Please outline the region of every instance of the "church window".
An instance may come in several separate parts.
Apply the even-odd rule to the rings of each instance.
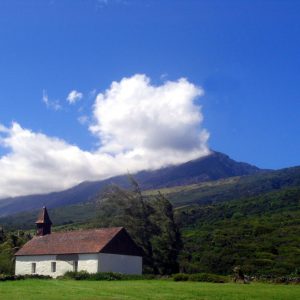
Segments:
[[[78,271],[78,261],[74,261],[73,264],[73,271],[76,272]]]
[[[51,262],[51,272],[56,272],[56,262]]]
[[[36,263],[32,263],[31,266],[31,273],[34,273],[32,274],[36,273]]]

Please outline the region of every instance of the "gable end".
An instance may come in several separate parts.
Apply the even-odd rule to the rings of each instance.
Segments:
[[[125,229],[126,228],[122,228],[112,239],[106,246],[101,249],[100,253],[118,254],[122,255],[139,256],[143,256],[144,254],[142,248],[141,248],[134,242]]]

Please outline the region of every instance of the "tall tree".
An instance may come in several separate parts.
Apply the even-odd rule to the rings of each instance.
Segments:
[[[179,269],[178,260],[178,256],[180,251],[182,247],[182,244],[179,230],[174,220],[173,208],[171,203],[160,193],[159,193],[152,202],[155,212],[152,216],[152,222],[158,226],[155,227],[159,230],[152,236],[151,240],[153,248],[153,256],[154,264],[160,274],[168,274],[177,273]]]
[[[173,210],[172,206],[168,200],[160,194],[146,198],[141,191],[139,186],[132,176],[128,176],[132,186],[130,190],[126,190],[115,185],[110,186],[101,196],[96,223],[97,226],[122,226],[126,228],[136,242],[143,250],[145,254],[144,259],[144,272],[151,272],[164,274],[168,274],[177,271],[178,267],[177,260],[178,253],[181,243],[179,232],[173,218]]]

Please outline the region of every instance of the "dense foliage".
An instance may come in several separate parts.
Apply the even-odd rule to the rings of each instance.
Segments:
[[[0,228],[0,274],[12,274],[14,270],[14,254],[19,248],[21,246],[28,240],[32,237],[28,234],[26,234],[22,231],[18,231],[18,233],[17,234],[13,233],[5,233],[2,228],[1,230]]]
[[[220,202],[231,201],[237,199],[242,199],[248,197],[255,197],[269,192],[281,190],[290,187],[300,187],[300,167],[294,167],[276,171],[272,171],[248,176],[235,177],[214,181],[187,186],[163,189],[160,191],[165,194],[174,206],[191,205],[196,204],[205,205],[214,204]]]
[[[179,210],[176,215],[183,232],[184,248],[180,256],[180,263],[181,271],[190,273],[199,272],[209,272],[223,274],[231,274],[233,266],[240,265],[247,274],[257,275],[268,274],[275,276],[290,274],[299,275],[300,255],[300,188],[292,188],[265,194],[258,197],[248,198],[207,206],[194,206]]]
[[[218,180],[174,187],[163,188],[159,191],[170,201],[174,207],[197,204],[202,205],[209,205],[221,202],[225,202],[248,197],[254,197],[259,196],[268,192],[277,191],[290,187],[300,187],[300,167],[294,167],[275,171],[273,171],[246,176],[238,177],[234,177]],[[68,205],[61,208],[49,209],[51,219],[56,226],[64,226],[68,228],[84,227],[91,219],[95,218],[99,201],[102,198],[98,196],[87,202],[80,203],[75,205]],[[0,218],[0,224],[9,230],[14,230],[23,229],[21,230],[33,229],[38,210],[26,212]],[[158,190],[151,190],[147,191],[143,191],[143,195],[151,197],[157,195]]]
[[[229,282],[230,280],[230,278],[225,276],[207,273],[198,273],[190,274],[182,273],[178,273],[173,275],[173,280],[176,281],[185,281],[204,282],[223,283]]]
[[[242,177],[235,177],[218,181],[161,189],[162,194],[157,191],[141,192],[137,184],[132,180],[132,190],[127,190],[112,185],[105,193],[89,202],[49,211],[54,224],[61,224],[53,230],[69,230],[83,228],[115,226],[125,226],[135,241],[144,249],[146,271],[161,274],[168,274],[178,272],[232,274],[232,268],[238,264],[247,275],[276,277],[280,276],[299,277],[300,252],[300,168],[292,168],[272,172]],[[33,228],[37,213],[29,213],[12,217],[2,218],[0,223],[5,225],[6,233],[0,233],[0,272],[11,273],[13,265],[13,252],[28,238],[21,232],[12,235],[8,230]],[[181,242],[178,227],[183,238]],[[165,198],[166,194],[170,202]],[[173,216],[175,211],[175,221]]]
[[[93,224],[96,227],[119,226],[125,227],[136,242],[143,250],[145,254],[144,259],[144,272],[153,272],[157,274],[170,274],[178,272],[178,262],[177,258],[182,245],[179,231],[173,217],[173,208],[171,204],[163,195],[159,194],[147,199],[146,201],[137,183],[131,178],[132,190],[126,190],[114,185],[108,188],[102,198],[103,200],[99,203],[98,210],[98,215]]]
[[[63,276],[57,278],[60,279],[67,279],[82,280],[99,281],[103,281],[124,280],[144,280],[157,279],[160,278],[156,276],[151,274],[138,275],[130,274],[124,274],[112,272],[107,272],[89,273],[85,271],[74,272],[70,271],[65,273]]]

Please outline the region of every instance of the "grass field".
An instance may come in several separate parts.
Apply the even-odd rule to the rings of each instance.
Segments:
[[[50,300],[72,299],[77,300],[81,299],[88,300],[113,300],[124,299],[129,300],[133,299],[146,300],[154,299],[158,300],[162,299],[171,300],[171,299],[180,300],[200,299],[207,300],[244,300],[248,299],[273,300],[293,300],[300,299],[300,286],[292,285],[278,285],[255,283],[247,285],[230,283],[226,284],[201,283],[193,282],[176,282],[164,280],[117,281],[88,281],[56,280],[23,280],[19,281],[12,281],[0,282],[0,300],[16,300],[20,299],[29,300],[37,299]]]

